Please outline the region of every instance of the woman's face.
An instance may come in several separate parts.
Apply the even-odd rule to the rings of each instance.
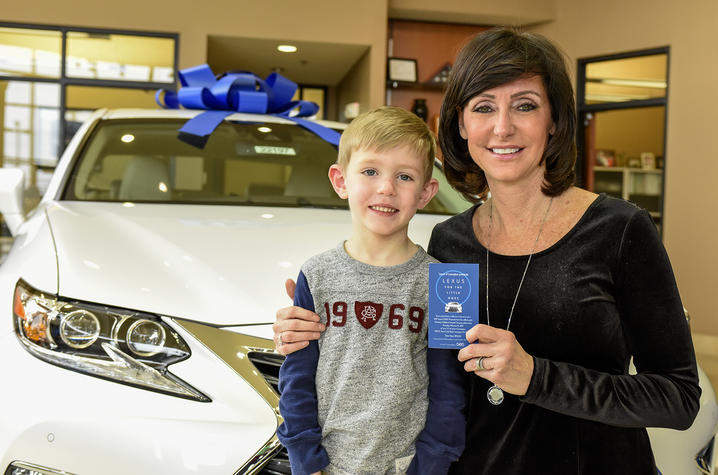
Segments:
[[[541,77],[533,75],[485,91],[470,99],[466,106],[459,112],[459,125],[461,137],[467,141],[469,152],[473,160],[484,172],[490,187],[500,183],[515,184],[543,183],[545,165],[540,163],[550,134],[554,133],[555,125],[551,117],[550,103]]]

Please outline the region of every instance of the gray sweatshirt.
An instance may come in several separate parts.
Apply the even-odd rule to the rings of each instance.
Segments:
[[[307,285],[298,285],[297,292],[309,292],[316,311],[327,326],[318,343],[319,350],[315,376],[318,424],[321,428],[321,445],[326,451],[330,464],[324,470],[333,475],[403,473],[410,463],[415,450],[414,443],[425,424],[428,402],[427,346],[428,264],[435,261],[421,247],[410,260],[399,265],[386,267],[373,266],[356,261],[347,254],[342,245],[313,257],[302,266]],[[291,422],[292,415],[285,412],[306,412],[309,407],[286,404],[281,410],[286,422]],[[302,445],[302,454],[293,454],[292,442],[287,440],[290,456],[301,457],[310,450]],[[291,379],[291,371],[282,376]]]

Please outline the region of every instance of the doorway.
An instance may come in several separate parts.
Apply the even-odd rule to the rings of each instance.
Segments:
[[[577,174],[580,185],[588,190],[628,200],[649,211],[659,229],[663,221],[664,205],[664,173],[666,162],[665,147],[668,87],[669,47],[578,59],[577,104],[579,124],[577,142],[578,149]]]

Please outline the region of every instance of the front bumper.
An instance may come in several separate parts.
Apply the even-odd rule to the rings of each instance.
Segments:
[[[205,392],[213,402],[201,403],[166,395],[84,375],[46,363],[30,355],[19,343],[14,333],[0,336],[0,380],[4,381],[3,404],[0,408],[0,474],[16,462],[47,468],[49,473],[156,474],[260,474],[263,468],[281,449],[275,434],[278,423],[278,395],[249,359],[251,352],[274,352],[271,340],[248,336],[195,323],[164,319],[191,345],[192,357],[171,367],[173,373]]]

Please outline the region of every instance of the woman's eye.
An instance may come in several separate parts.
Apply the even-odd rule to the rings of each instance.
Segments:
[[[367,176],[374,176],[377,174],[376,170],[370,169],[366,169],[368,170],[364,170],[362,173]]]
[[[487,113],[492,112],[492,108],[490,106],[486,105],[478,105],[474,107],[474,111],[480,113]]]
[[[537,108],[535,104],[529,103],[522,103],[524,104],[520,104],[517,108],[519,111],[526,112],[535,110]]]

